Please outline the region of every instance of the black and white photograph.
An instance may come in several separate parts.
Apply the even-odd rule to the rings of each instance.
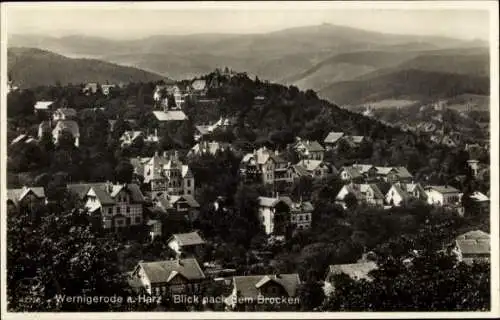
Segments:
[[[2,2],[1,7],[1,214],[2,318],[66,319],[71,317],[116,319],[215,318],[261,317],[265,318],[404,317],[423,312],[429,317],[500,317],[499,267],[498,120],[498,1],[426,1],[222,2],[189,1],[185,2]]]

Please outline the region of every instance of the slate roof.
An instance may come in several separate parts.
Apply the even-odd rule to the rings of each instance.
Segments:
[[[205,244],[205,242],[199,234],[198,232],[189,232],[191,233],[187,233],[173,234],[169,241],[169,242],[173,239],[174,239],[178,242],[180,246],[188,246]]]
[[[449,186],[429,186],[425,188],[427,189],[431,189],[435,190],[440,193],[444,194],[449,193],[459,193],[461,192],[457,189],[453,187]]]
[[[376,184],[349,184],[344,186],[347,190],[348,192],[352,194],[359,200],[364,200],[366,195],[362,194],[367,191],[369,188],[373,190],[374,198],[375,199],[384,199],[384,195]]]
[[[345,168],[344,166],[342,170],[345,170],[352,179],[361,178],[362,176],[362,175],[359,169],[356,168],[351,166],[346,166]]]
[[[330,132],[324,140],[324,143],[333,144],[337,142],[338,140],[344,136],[344,133],[342,132]]]
[[[294,212],[309,213],[314,211],[314,207],[311,202],[307,201],[306,201],[299,203],[295,203],[291,205],[291,211]]]
[[[283,202],[289,206],[290,207],[293,203],[293,202],[290,198],[286,196],[277,198],[271,197],[267,197],[260,196],[258,199],[259,205],[263,207],[272,207],[276,206],[279,202]]]
[[[176,203],[178,201],[182,199],[184,199],[189,206],[193,208],[197,208],[201,206],[199,204],[192,195],[181,195],[179,196],[175,195],[171,195],[173,196],[169,196],[169,203],[172,205]]]
[[[331,278],[335,275],[341,274],[345,274],[351,278],[351,279],[358,280],[362,279],[370,281],[372,279],[369,275],[370,272],[378,268],[376,263],[371,261],[363,262],[359,263],[349,264],[329,265],[329,270],[326,281],[331,282]]]
[[[318,152],[326,150],[316,141],[302,140],[298,142],[297,141],[296,148],[300,146],[300,145],[304,146],[305,149],[310,152]]]
[[[455,239],[457,240],[461,240],[480,239],[490,239],[490,235],[487,233],[483,231],[479,230],[473,230],[460,235]]]
[[[20,134],[20,135],[16,137],[16,138],[12,140],[10,144],[13,145],[27,138],[28,136],[25,134]]]
[[[470,197],[473,201],[480,202],[485,202],[489,201],[489,198],[485,195],[482,193],[478,191],[474,191],[470,196]]]
[[[34,107],[35,110],[48,110],[53,103],[55,102],[53,101],[37,101]]]
[[[296,164],[305,168],[309,171],[313,171],[320,167],[321,164],[326,165],[324,161],[320,160],[313,160],[306,159],[302,160]]]
[[[115,204],[114,197],[125,187],[131,198],[131,202],[136,203],[140,203],[144,202],[144,197],[138,185],[134,184],[118,185],[112,185],[105,183],[93,183],[71,184],[67,185],[68,190],[78,195],[82,200],[86,195],[90,189],[94,190],[96,196],[99,200],[102,205],[111,205]]]
[[[310,174],[305,167],[304,167],[300,165],[292,165],[292,167],[295,171],[296,173],[299,177],[304,176],[310,176]]]
[[[53,135],[57,133],[58,130],[65,130],[70,131],[74,138],[79,137],[80,133],[79,132],[79,127],[76,121],[72,120],[59,120],[56,125],[56,126],[53,131]]]
[[[196,259],[192,258],[186,258],[188,259],[170,260],[150,262],[142,262],[138,264],[143,270],[152,284],[161,283],[168,283],[178,274],[191,281],[205,279],[205,276]]]
[[[7,189],[7,199],[13,201],[14,203],[18,203],[20,201],[27,195],[32,192],[36,197],[40,199],[45,198],[44,188],[42,187],[22,187],[24,188],[11,189]]]
[[[259,294],[259,288],[271,281],[277,283],[282,286],[287,293],[289,297],[295,297],[298,292],[298,288],[301,282],[298,273],[292,274],[264,275],[237,276],[233,277],[233,283],[234,287],[237,291],[239,297],[257,298]]]
[[[171,110],[167,111],[153,111],[153,113],[158,120],[161,121],[180,121],[187,120],[187,117],[183,111],[179,110]]]
[[[457,247],[458,247],[463,255],[489,255],[490,253],[490,239],[469,239],[465,240],[456,240]]]

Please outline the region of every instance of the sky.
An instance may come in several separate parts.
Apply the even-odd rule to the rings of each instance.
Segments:
[[[52,36],[79,35],[98,36],[107,38],[124,39],[140,38],[155,35],[210,33],[263,33],[295,27],[315,25],[326,23],[388,33],[445,36],[463,39],[489,39],[489,13],[487,7],[462,1],[457,3],[453,2],[383,3],[296,2],[288,3],[284,2],[264,3],[259,2],[219,3],[204,2],[186,3],[88,3],[84,4],[58,3],[9,3],[6,12],[7,34],[40,34]]]

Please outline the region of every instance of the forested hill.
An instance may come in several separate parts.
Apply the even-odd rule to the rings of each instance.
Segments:
[[[245,75],[241,74],[222,82],[222,87],[209,89],[209,97],[220,99],[219,103],[213,108],[208,108],[194,104],[188,104],[186,111],[194,121],[200,123],[217,120],[220,114],[239,118],[239,131],[252,131],[256,142],[261,143],[267,142],[277,144],[278,147],[285,144],[286,140],[292,141],[295,136],[322,141],[330,131],[341,131],[355,135],[365,135],[377,139],[381,137],[389,138],[399,135],[407,135],[398,129],[386,126],[377,121],[343,109],[325,100],[319,99],[313,90],[301,91],[295,86],[288,87],[278,84],[260,81],[257,77],[255,81]],[[215,72],[203,77],[210,82],[218,76]],[[263,97],[260,101],[258,97]]]
[[[93,59],[73,59],[48,51],[32,48],[23,48],[17,47],[8,49],[8,71],[9,75],[15,84],[23,88],[28,88],[43,85],[60,83],[64,85],[69,83],[76,84],[91,82],[108,83],[122,83],[155,81],[160,80],[165,78],[159,75],[139,69],[131,67],[126,67],[111,63]]]

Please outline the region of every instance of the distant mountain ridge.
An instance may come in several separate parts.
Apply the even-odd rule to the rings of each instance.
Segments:
[[[338,103],[354,103],[367,100],[372,97],[384,97],[395,99],[386,87],[390,79],[401,81],[401,75],[417,76],[417,79],[410,79],[404,94],[414,97],[422,97],[426,94],[416,86],[417,81],[433,82],[425,77],[433,75],[449,81],[466,82],[469,75],[475,87],[480,82],[476,78],[489,77],[489,54],[488,43],[477,40],[469,41],[436,36],[388,34],[329,24],[300,27],[260,34],[204,34],[182,35],[156,35],[136,40],[121,40],[82,36],[50,37],[23,35],[10,35],[7,45],[35,47],[76,58],[88,57],[130,67],[134,67],[175,80],[187,79],[206,74],[217,68],[227,67],[244,72],[250,76],[317,91],[322,96]],[[373,92],[380,89],[385,91],[379,93]],[[397,96],[402,96],[397,92],[391,92]]]
[[[52,85],[58,82],[62,84],[66,84],[70,83],[75,84],[92,82],[105,83],[149,82],[165,79],[163,76],[135,68],[122,66],[94,59],[72,59],[59,54],[35,48],[8,48],[8,72],[16,85],[22,88],[27,88],[42,85]]]

